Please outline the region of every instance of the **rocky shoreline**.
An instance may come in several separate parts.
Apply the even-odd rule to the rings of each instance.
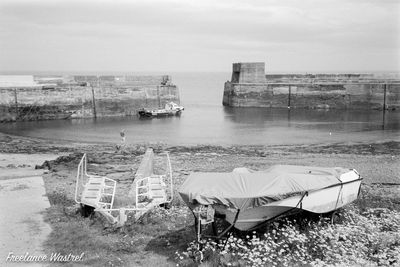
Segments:
[[[10,135],[0,133],[0,153],[33,154],[37,153],[62,154],[77,154],[76,156],[64,157],[53,163],[58,166],[65,164],[72,168],[82,153],[88,153],[89,162],[97,165],[98,171],[103,174],[121,173],[124,167],[103,167],[107,165],[118,166],[130,165],[130,170],[134,170],[140,161],[140,157],[145,151],[147,147],[152,147],[156,154],[165,151],[170,153],[174,171],[187,173],[191,171],[230,171],[234,168],[243,166],[259,170],[264,169],[271,165],[276,164],[310,165],[332,167],[339,166],[343,167],[354,168],[360,172],[364,178],[364,182],[368,184],[377,183],[400,183],[400,141],[396,140],[392,141],[371,143],[334,143],[328,144],[264,146],[246,145],[221,146],[209,145],[183,146],[170,146],[160,143],[132,144],[119,149],[118,144],[108,143],[85,143],[51,140]]]
[[[155,143],[126,145],[123,149],[118,149],[118,144],[106,143],[77,143],[0,134],[0,153],[8,153],[31,154],[37,153],[62,154],[57,160],[46,162],[35,167],[51,170],[44,176],[47,192],[51,194],[61,189],[72,200],[76,168],[83,153],[88,153],[88,171],[107,176],[118,181],[117,194],[123,198],[128,191],[135,172],[147,147],[152,147],[156,154],[165,151],[169,151],[177,188],[190,172],[205,171],[228,172],[237,167],[246,167],[257,170],[262,170],[276,164],[303,165],[326,167],[333,167],[337,166],[356,169],[362,176],[364,185],[370,186],[375,185],[389,187],[383,191],[393,191],[398,193],[400,182],[400,141],[346,144],[342,143],[303,145],[271,146],[213,146],[207,145],[185,146],[169,146],[165,144]]]

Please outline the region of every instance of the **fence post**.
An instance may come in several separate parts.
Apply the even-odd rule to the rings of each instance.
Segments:
[[[17,89],[15,87],[14,90],[14,94],[15,102],[15,106],[16,120],[17,120],[19,116],[18,105],[17,93]]]
[[[96,110],[95,97],[94,92],[94,88],[95,87],[91,86],[92,91],[92,95],[93,109],[93,113],[95,120],[97,117]]]
[[[386,96],[387,90],[387,86],[386,82],[383,86],[384,92],[384,97],[383,101],[384,100],[383,104],[382,123],[382,129],[386,128],[385,127],[385,121],[386,105]]]
[[[386,110],[387,109],[386,104],[386,99],[387,89],[387,85],[385,82],[384,87],[384,98],[383,109]]]
[[[160,93],[160,87],[161,86],[157,85],[157,91],[158,103],[158,107],[161,108],[161,104]]]

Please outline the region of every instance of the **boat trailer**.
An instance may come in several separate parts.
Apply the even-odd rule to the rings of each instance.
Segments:
[[[166,157],[166,174],[160,175],[153,173],[153,164],[154,154],[152,149],[147,149],[142,161],[135,175],[131,190],[128,196],[135,201],[132,207],[122,207],[118,208],[114,207],[114,203],[116,190],[116,181],[105,176],[101,176],[87,173],[87,156],[85,152],[79,164],[77,173],[75,193],[75,202],[80,205],[82,209],[87,208],[101,214],[106,218],[108,222],[119,227],[123,226],[127,220],[128,214],[132,214],[135,221],[139,220],[143,215],[156,206],[167,206],[172,202],[173,196],[173,184],[172,169],[168,152],[165,153]]]

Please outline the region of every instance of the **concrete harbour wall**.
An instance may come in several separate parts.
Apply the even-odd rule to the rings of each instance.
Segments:
[[[371,74],[329,74],[307,75],[297,74],[267,75],[261,78],[260,73],[264,73],[264,64],[256,63],[235,63],[233,67],[232,80],[225,83],[223,99],[223,105],[235,107],[250,107],[293,108],[342,109],[400,109],[400,84],[399,80],[391,78],[377,77]]]
[[[49,79],[47,83],[37,78],[38,85],[29,87],[14,87],[0,88],[0,122],[23,120],[40,120],[57,119],[126,116],[136,115],[138,109],[143,108],[154,108],[163,107],[166,102],[172,101],[178,103],[180,102],[178,88],[163,76],[128,76],[128,78],[117,80],[115,76],[75,76],[66,81],[57,82],[57,78]]]
[[[400,109],[400,84],[374,84],[370,83],[362,84],[279,84],[274,83],[266,84],[238,84],[227,82],[225,84],[223,102],[224,106],[241,107],[260,107],[283,108],[289,107],[294,108],[323,108],[346,109],[384,109]]]

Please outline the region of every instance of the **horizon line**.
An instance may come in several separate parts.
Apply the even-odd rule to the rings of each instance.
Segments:
[[[169,73],[232,73],[232,70],[172,70],[168,71],[154,70],[128,71],[113,71],[109,70],[105,71],[95,70],[69,70],[65,71],[49,70],[0,70],[0,75],[66,75],[77,75],[81,74],[94,75],[108,75],[116,74],[114,75],[139,74],[150,74],[169,75]],[[265,74],[311,74],[315,73],[322,74],[333,74],[337,73],[341,74],[348,73],[362,74],[373,73],[400,73],[400,70],[362,70],[364,71],[356,70],[275,70],[273,71],[266,71]]]

